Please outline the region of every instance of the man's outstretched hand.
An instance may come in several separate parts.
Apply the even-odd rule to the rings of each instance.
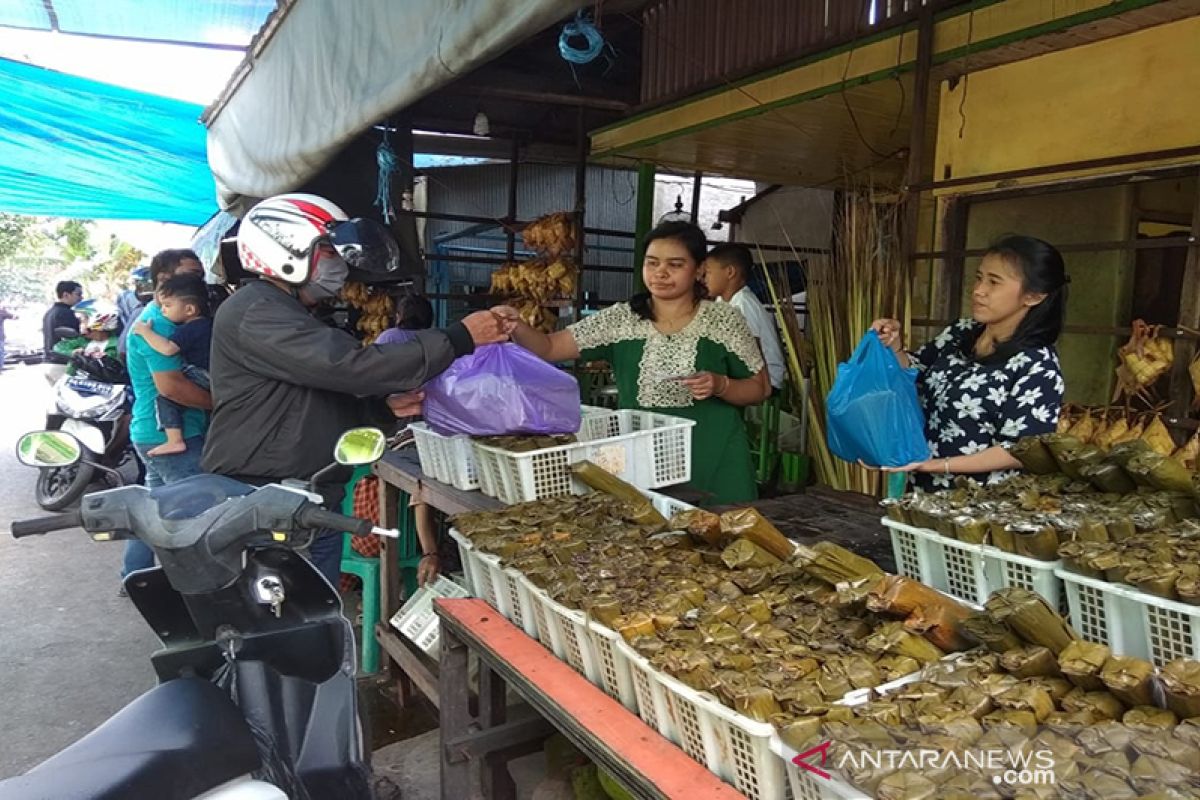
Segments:
[[[420,416],[422,412],[422,405],[425,394],[421,390],[387,396],[387,403],[393,414],[398,418],[414,416]]]

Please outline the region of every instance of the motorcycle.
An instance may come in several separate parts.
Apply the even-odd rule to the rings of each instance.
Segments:
[[[133,573],[124,580],[128,595],[164,646],[150,657],[160,683],[74,744],[23,775],[0,782],[0,800],[152,797],[167,800],[270,800],[373,797],[369,756],[357,707],[355,638],[336,591],[298,551],[309,545],[316,529],[342,530],[357,536],[398,534],[322,508],[312,482],[336,468],[373,463],[383,454],[386,439],[377,428],[347,430],[336,445],[335,462],[308,482],[292,481],[256,488],[223,476],[201,475],[157,489],[129,486],[87,494],[76,512],[12,523],[13,538],[81,527],[97,542],[137,538],[152,548],[162,566]],[[83,444],[65,432],[44,431],[24,435],[17,446],[21,463],[42,469],[67,466],[86,458]]]
[[[70,466],[41,469],[35,488],[35,499],[39,506],[48,511],[60,511],[76,503],[95,478],[95,462],[107,468],[103,471],[111,474],[130,454],[128,435],[128,375],[123,364],[112,357],[92,358],[78,354],[71,357],[70,362],[75,368],[75,374],[61,378],[54,384],[52,406],[47,412],[46,429],[63,430],[81,441],[86,448],[89,457]]]

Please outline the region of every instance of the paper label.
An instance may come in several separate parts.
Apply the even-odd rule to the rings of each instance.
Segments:
[[[624,445],[617,444],[599,447],[595,453],[589,460],[613,475],[620,475],[626,471],[626,451]]]

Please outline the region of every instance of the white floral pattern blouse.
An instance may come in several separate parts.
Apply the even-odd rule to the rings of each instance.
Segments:
[[[964,337],[981,326],[969,318],[947,328],[911,356],[913,363],[920,371],[917,384],[918,394],[926,419],[926,435],[933,459],[978,453],[995,445],[1008,446],[1020,438],[1055,431],[1062,403],[1065,387],[1056,350],[1052,347],[1030,348],[1018,352],[1002,364],[981,364],[965,352]],[[950,487],[954,477],[940,474],[919,474],[914,476],[918,486],[928,491]],[[1016,471],[997,471],[974,476],[978,480],[992,484],[1013,476]]]

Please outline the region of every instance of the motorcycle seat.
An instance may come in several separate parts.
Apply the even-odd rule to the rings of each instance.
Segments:
[[[0,782],[0,800],[116,800],[120,798],[155,798],[159,800],[187,800],[259,768],[260,762],[253,736],[242,714],[226,693],[212,683],[194,678],[180,678],[161,685],[140,696],[85,737],[23,775]]]

